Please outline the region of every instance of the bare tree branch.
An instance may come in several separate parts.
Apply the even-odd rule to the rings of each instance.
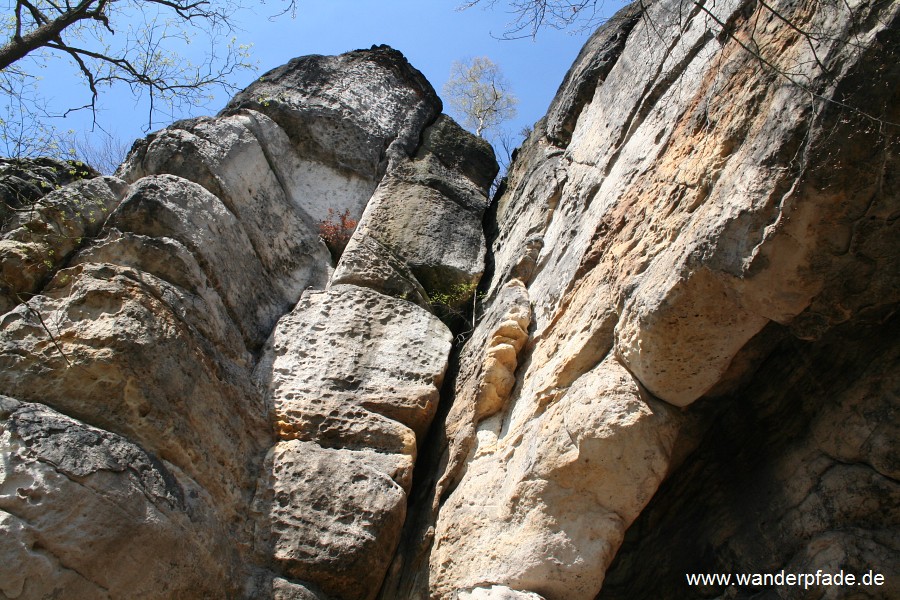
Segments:
[[[601,12],[604,5],[602,0],[510,0],[506,2],[515,16],[502,38],[511,39],[536,36],[540,29],[547,27],[581,30],[598,25],[605,20]],[[699,10],[719,28],[718,36],[733,42],[747,52],[767,70],[807,93],[813,98],[840,106],[863,117],[883,124],[898,125],[884,121],[862,107],[850,106],[835,98],[826,97],[809,83],[803,81],[799,75],[778,64],[778,57],[769,57],[756,36],[756,20],[747,39],[735,35],[732,22],[727,23],[715,14],[715,0],[680,0],[677,4],[679,23],[683,21],[681,14],[683,6],[690,6],[694,12]],[[860,46],[861,42],[852,30],[846,39],[839,33],[827,34],[802,25],[795,19],[776,8],[774,0],[757,0],[753,19],[758,20],[765,11],[786,27],[801,37],[810,50],[810,58],[826,81],[834,75],[818,44],[830,43],[833,52]],[[643,10],[643,18],[648,25],[648,31],[652,30],[662,39],[662,34],[657,24],[648,15],[649,2],[638,0]],[[458,8],[463,11],[479,5],[490,9],[498,4],[498,0],[467,0]],[[852,18],[856,11],[847,0],[832,0],[827,6],[843,6]],[[875,0],[875,5],[886,4],[896,0]],[[818,0],[825,6],[824,0]]]
[[[516,16],[507,26],[506,31],[501,35],[501,39],[515,39],[535,37],[540,30],[546,27],[557,29],[575,29],[579,31],[595,27],[602,22],[602,10],[604,6],[604,0],[509,0],[510,12]],[[466,10],[481,4],[486,8],[493,8],[499,0],[466,0],[457,10]]]
[[[149,97],[148,129],[153,126],[155,112],[165,105],[171,112],[179,107],[201,105],[211,85],[232,91],[231,76],[239,69],[250,68],[248,46],[239,46],[233,37],[235,13],[245,7],[240,0],[12,0],[8,4],[8,17],[2,25],[5,39],[0,47],[0,95],[6,96],[10,107],[22,106],[21,118],[30,119],[39,115],[62,116],[78,110],[91,109],[96,127],[98,100],[104,89],[115,84],[126,84],[137,97],[146,92]],[[82,78],[89,98],[49,113],[45,104],[28,106],[40,98],[35,79],[28,75],[36,63],[24,61],[30,58],[44,63],[55,56],[69,59]],[[204,57],[196,65],[179,54],[179,48],[185,44],[204,40],[209,44]],[[142,17],[147,20],[139,26],[130,26],[127,21],[114,27],[113,20]],[[286,7],[284,12],[296,13],[296,0],[280,0]],[[0,117],[0,128],[10,119]]]
[[[35,316],[44,331],[48,336],[53,345],[65,362],[67,367],[71,367],[72,364],[68,357],[62,349],[56,337],[54,336],[45,322],[40,312],[30,305],[28,301],[22,301],[24,305],[33,316]]]

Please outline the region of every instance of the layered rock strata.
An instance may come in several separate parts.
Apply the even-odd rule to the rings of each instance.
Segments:
[[[383,47],[332,57],[303,57],[269,73],[236,97],[219,116],[180,122],[139,142],[116,176],[83,180],[43,196],[29,188],[31,210],[3,213],[0,337],[0,591],[8,597],[139,598],[236,597],[317,600],[570,600],[604,598],[894,597],[900,560],[897,449],[898,164],[900,49],[899,4],[729,0],[712,4],[663,0],[627,7],[593,34],[516,159],[482,229],[487,187],[497,170],[489,147],[444,116],[431,86],[398,53]],[[874,570],[887,579],[885,586],[816,589],[686,585],[684,574]],[[320,239],[320,225],[357,224],[343,250]],[[475,303],[475,320],[458,314]]]
[[[35,206],[3,220],[4,315],[0,321],[3,465],[0,478],[3,537],[2,592],[9,598],[134,598],[234,597],[371,598],[377,593],[402,528],[417,446],[432,421],[450,350],[451,332],[429,312],[436,282],[476,283],[485,267],[481,216],[487,204],[486,188],[497,170],[489,147],[440,114],[440,102],[428,82],[396,51],[383,47],[332,57],[304,57],[263,76],[216,117],[179,122],[138,142],[115,177],[85,180],[27,201]],[[361,221],[339,266],[319,235],[334,214]]]

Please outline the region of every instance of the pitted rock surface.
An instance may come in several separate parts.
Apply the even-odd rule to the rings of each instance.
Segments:
[[[497,199],[486,194],[498,169],[489,146],[447,118],[431,85],[396,51],[382,46],[334,57],[304,56],[261,76],[218,115],[178,122],[138,142],[115,176],[67,183],[35,162],[33,178],[0,166],[0,593],[15,598],[239,598],[299,600],[579,600],[631,598],[835,598],[847,590],[685,586],[684,573],[879,571],[888,584],[846,592],[862,598],[896,597],[899,572],[897,343],[900,104],[900,4],[660,0],[628,6],[590,37],[547,111],[518,151]]]

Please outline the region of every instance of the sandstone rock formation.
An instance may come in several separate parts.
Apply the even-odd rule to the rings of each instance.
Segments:
[[[340,598],[372,598],[377,591],[400,537],[417,449],[417,439],[423,436],[433,417],[450,350],[450,332],[436,317],[409,301],[386,296],[372,289],[336,284],[325,291],[306,292],[292,313],[280,320],[254,372],[270,406],[279,440],[269,453],[254,505],[260,547],[267,549],[280,570],[294,579],[317,582],[327,594]]]
[[[120,436],[87,425],[39,404],[23,403],[0,396],[4,454],[3,491],[0,501],[4,536],[0,537],[0,551],[5,559],[0,592],[7,598],[69,598],[214,596],[222,594],[222,581],[230,578],[224,567],[235,551],[215,535],[213,508],[204,489],[184,485],[185,478],[177,469]],[[120,552],[127,541],[128,552]]]
[[[729,0],[713,4],[662,0],[626,7],[591,37],[516,159],[493,205],[485,195],[497,169],[489,146],[448,119],[429,83],[397,52],[383,46],[334,57],[306,56],[264,75],[214,117],[179,122],[138,142],[116,176],[78,181],[50,193],[0,174],[0,190],[17,190],[33,210],[4,212],[0,257],[0,593],[9,598],[262,598],[320,600],[558,600],[638,598],[892,598],[900,594],[900,467],[898,461],[899,196],[896,184],[900,138],[900,4]],[[773,573],[780,571],[881,573],[885,585],[842,588],[687,586],[685,573]],[[319,227],[338,214],[357,224],[342,252],[325,246]]]
[[[429,309],[436,285],[459,281],[474,286],[483,272],[485,251],[481,220],[496,167],[489,146],[440,115],[440,102],[428,82],[395,50],[381,47],[334,57],[306,57],[274,70],[237,97],[220,116],[180,122],[137,143],[115,177],[91,179],[23,199],[35,207],[3,219],[4,314],[0,323],[0,388],[4,392],[0,492],[3,529],[2,592],[14,598],[159,598],[214,597],[371,598],[376,595],[401,533],[417,450],[434,414],[450,351],[452,333]],[[345,260],[336,266],[319,233],[329,215],[345,213],[360,221]]]
[[[748,572],[847,567],[892,573],[899,556],[895,477],[880,455],[887,422],[896,422],[897,396],[887,370],[865,383],[855,355],[872,356],[847,338],[846,362],[799,359],[808,380],[834,381],[834,386],[775,392],[786,378],[761,366],[800,343],[807,357],[827,355],[838,333],[875,325],[886,336],[898,301],[896,222],[900,201],[890,182],[897,165],[897,4],[838,8],[823,4],[720,2],[716,6],[665,1],[628,7],[597,31],[573,66],[545,117],[519,151],[493,218],[489,281],[483,319],[461,355],[452,408],[437,440],[445,452],[429,464],[437,472],[417,504],[384,598],[449,598],[465,594],[536,593],[548,599],[614,598],[695,598],[698,590],[685,585],[684,572]],[[492,329],[510,313],[510,290],[522,298],[528,339],[505,352],[514,375],[488,411],[479,409],[479,398],[494,385]],[[762,444],[768,460],[753,460],[752,473],[710,495],[706,473],[740,470]],[[616,581],[610,592],[602,584],[627,530],[667,475],[672,480],[636,525],[610,576]],[[750,590],[703,590],[710,597],[750,597]],[[839,430],[853,413],[863,438]],[[891,597],[891,590],[871,588],[865,597]],[[742,489],[754,489],[754,501],[740,497]]]

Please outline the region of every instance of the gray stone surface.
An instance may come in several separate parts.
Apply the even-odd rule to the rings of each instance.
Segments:
[[[176,467],[158,459],[122,437],[79,422],[38,404],[22,403],[0,395],[0,564],[4,565],[0,588],[4,597],[36,600],[51,597],[92,598],[224,596],[236,593],[242,581],[225,566],[235,562],[234,550],[227,541],[226,531],[209,506],[205,491]]]
[[[258,525],[258,547],[271,552],[272,560],[288,578],[312,581],[331,597],[358,600],[374,598],[395,549],[406,512],[406,495],[395,479],[403,480],[403,475],[391,477],[392,472],[410,471],[412,465],[406,456],[321,447],[315,443],[296,440],[280,441],[270,452],[266,462],[266,477],[260,481],[261,492],[254,501],[253,511],[263,516]]]
[[[210,493],[226,520],[237,519],[238,508],[247,501],[269,436],[261,395],[251,386],[245,364],[230,359],[190,325],[205,308],[201,300],[149,273],[122,266],[86,262],[60,272],[40,297],[2,316],[0,326],[0,388],[22,400],[41,403],[128,438],[185,471]]]
[[[79,181],[60,189],[52,189],[46,180],[41,180],[51,191],[32,202],[31,209],[20,206],[3,220],[3,233],[0,239],[0,315],[34,295],[53,273],[69,260],[75,251],[97,234],[124,194],[124,184],[113,178],[96,178]]]
[[[9,219],[14,216],[19,209],[30,207],[46,195],[54,190],[78,180],[97,177],[99,173],[84,163],[63,161],[45,157],[36,158],[0,158],[0,231],[6,232]]]
[[[257,544],[288,578],[310,581],[334,598],[369,599],[375,596],[399,541],[418,443],[423,439],[436,409],[450,351],[451,336],[445,325],[423,308],[365,287],[334,285],[327,290],[306,292],[296,308],[279,322],[253,375],[265,393],[279,441],[269,454],[253,507],[257,517]]]
[[[488,204],[487,189],[497,171],[493,153],[483,141],[462,130],[446,116],[441,116],[436,123],[425,130],[423,142],[414,159],[397,161],[378,187],[335,271],[332,282],[362,285],[427,306],[434,299],[458,289],[467,290],[457,299],[461,305],[470,299],[484,269],[485,244],[481,221]]]
[[[229,102],[222,114],[230,114],[240,109],[249,108],[266,114],[282,127],[302,156],[315,156],[332,167],[349,171],[376,181],[386,171],[389,162],[404,159],[416,151],[423,128],[440,113],[441,104],[432,87],[420,72],[411,66],[401,53],[386,46],[374,46],[369,50],[358,50],[338,56],[308,56],[297,58],[265,74]]]
[[[264,389],[280,436],[315,441],[321,445],[376,450],[414,456],[417,438],[423,437],[436,408],[439,392],[447,366],[451,340],[449,331],[436,317],[412,303],[387,296],[371,289],[346,285],[334,285],[326,291],[311,291],[305,294],[293,311],[279,322],[254,373],[259,386]]]
[[[96,494],[67,506],[69,484],[50,471],[5,430],[1,449],[15,473],[39,473],[55,482],[33,492],[11,490],[3,518],[5,559],[0,570],[4,593],[37,598],[64,589],[70,598],[185,597],[372,598],[399,540],[417,447],[434,414],[450,348],[450,333],[436,317],[403,296],[428,306],[428,297],[411,272],[421,264],[392,246],[384,271],[360,283],[393,291],[395,298],[362,287],[329,285],[333,259],[321,238],[323,225],[340,214],[358,221],[382,179],[395,180],[415,163],[409,182],[452,195],[444,209],[423,213],[420,235],[452,238],[457,208],[467,215],[466,237],[471,239],[486,203],[482,182],[494,169],[490,148],[443,117],[429,139],[426,159],[414,159],[425,129],[439,116],[440,103],[427,81],[396,51],[382,47],[335,57],[305,57],[262,77],[217,117],[181,121],[137,143],[115,177],[81,182],[43,196],[37,209],[24,216],[3,214],[3,269],[12,279],[0,310],[0,390],[45,411],[60,410],[86,423],[92,434],[58,435],[40,451],[72,461],[91,440],[116,440],[116,448],[141,448],[113,461],[117,479],[84,471]],[[138,503],[137,490],[154,506],[158,478],[185,492],[162,516]],[[450,264],[470,277],[480,272],[484,243],[479,237],[475,247],[450,253]],[[120,511],[102,507],[106,495],[116,496],[131,473],[151,478],[131,485]],[[121,572],[98,574],[87,569],[120,561]],[[124,532],[131,529],[144,549],[127,548]],[[42,537],[34,532],[49,523],[59,531]],[[67,551],[40,546],[58,539]],[[278,349],[264,345],[275,329]],[[69,556],[76,541],[81,547],[77,560]],[[343,497],[332,485],[357,491]],[[403,281],[389,281],[393,269]],[[412,256],[426,252],[420,242]],[[305,290],[311,292],[292,313]]]
[[[492,586],[488,587],[480,587],[458,593],[460,600],[544,600],[538,594],[513,590],[505,586]]]
[[[570,141],[582,110],[592,101],[596,88],[603,83],[621,55],[632,29],[638,24],[648,3],[636,2],[627,6],[605,22],[593,33],[582,49],[567,73],[552,102],[545,118],[547,139],[564,148]]]

